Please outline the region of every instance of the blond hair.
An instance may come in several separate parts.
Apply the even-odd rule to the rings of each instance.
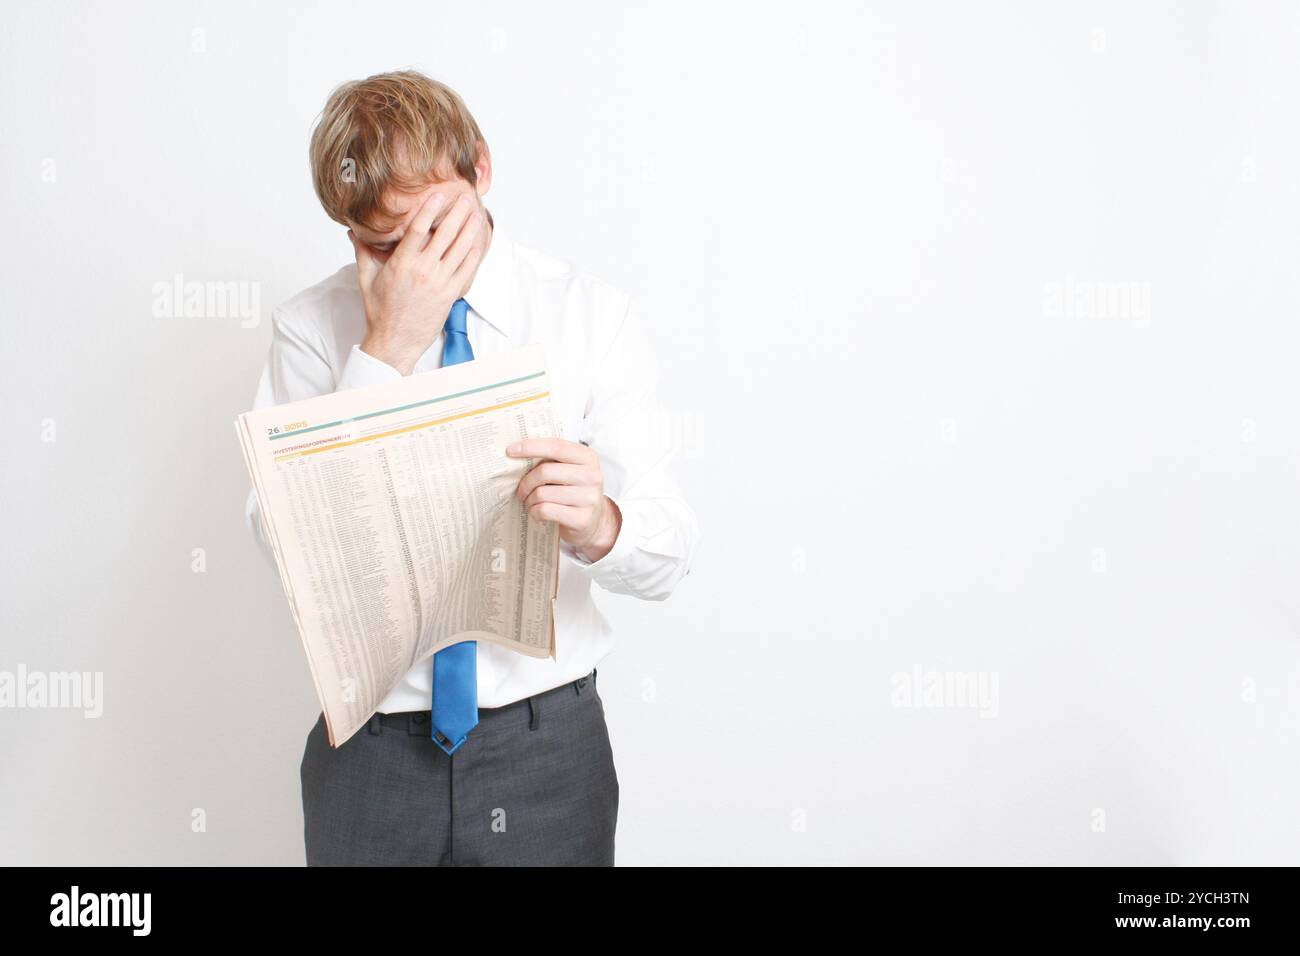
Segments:
[[[445,85],[413,70],[380,74],[343,84],[332,92],[314,128],[309,149],[314,189],[328,216],[342,224],[374,225],[377,219],[392,220],[396,215],[382,200],[387,187],[415,191],[434,181],[442,181],[455,175],[477,186],[476,163],[480,146],[487,147],[477,124],[459,95]]]

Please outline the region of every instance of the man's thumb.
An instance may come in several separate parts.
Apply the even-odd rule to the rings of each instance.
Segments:
[[[347,235],[353,247],[358,268],[359,280],[363,286],[368,286],[378,266],[377,262],[367,245],[359,240],[350,228]]]

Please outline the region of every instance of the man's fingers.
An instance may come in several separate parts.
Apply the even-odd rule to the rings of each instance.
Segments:
[[[597,458],[596,452],[587,446],[560,438],[549,437],[545,438],[524,438],[508,446],[507,453],[510,457],[524,458],[534,457],[577,464],[589,464],[595,462]]]
[[[444,266],[454,271],[461,265],[469,253],[477,246],[479,237],[481,233],[483,221],[481,213],[475,210],[469,218],[452,244],[442,258]]]
[[[481,258],[483,251],[482,246],[474,246],[452,275],[450,283],[454,289],[468,288],[469,281],[477,264]]]
[[[601,491],[592,485],[543,484],[534,488],[523,502],[528,508],[537,503],[546,501],[569,506],[591,508],[597,505],[602,495]]]
[[[393,256],[405,259],[418,255],[424,246],[434,220],[445,201],[445,196],[438,191],[429,195],[412,220],[402,238],[393,252]]]
[[[554,521],[564,527],[577,531],[583,530],[585,515],[583,509],[551,502],[540,502],[529,507],[528,512],[529,517],[538,520]]]
[[[563,485],[596,485],[600,477],[587,466],[553,462],[545,462],[536,466],[521,478],[516,490],[516,496],[522,500],[527,498],[537,486],[548,484]]]
[[[435,263],[442,258],[444,254],[458,236],[463,226],[475,208],[470,193],[464,193],[447,212],[427,244],[419,254],[431,262]]]

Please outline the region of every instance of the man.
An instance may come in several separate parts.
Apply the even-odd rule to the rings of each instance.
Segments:
[[[356,260],[274,310],[272,344],[254,404],[258,408],[398,378],[543,342],[560,437],[526,439],[505,453],[542,460],[523,476],[516,491],[534,518],[559,524],[562,556],[556,611],[556,658],[535,660],[485,642],[456,644],[417,664],[383,702],[368,726],[335,749],[328,746],[323,714],[308,736],[301,768],[307,863],[318,864],[613,864],[618,783],[596,680],[596,666],[612,647],[611,629],[592,601],[592,586],[649,600],[664,600],[688,571],[699,537],[695,517],[666,468],[672,450],[655,392],[656,368],[637,311],[622,292],[557,260],[508,239],[482,202],[492,183],[492,158],[478,126],[456,92],[418,73],[401,71],[346,84],[332,93],[312,136],[310,152],[315,190],[328,216],[346,227]],[[248,522],[269,556],[255,496],[249,494]]]

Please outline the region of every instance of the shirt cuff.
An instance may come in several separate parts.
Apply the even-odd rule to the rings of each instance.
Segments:
[[[566,550],[583,571],[587,572],[590,577],[596,578],[609,571],[617,571],[637,548],[638,536],[636,525],[635,509],[626,508],[619,498],[610,495],[610,499],[618,507],[621,517],[620,530],[610,551],[595,562],[589,562],[574,550],[566,548]]]
[[[403,377],[399,371],[381,360],[362,350],[359,345],[354,345],[345,363],[336,385],[336,392],[386,382],[399,380]]]

